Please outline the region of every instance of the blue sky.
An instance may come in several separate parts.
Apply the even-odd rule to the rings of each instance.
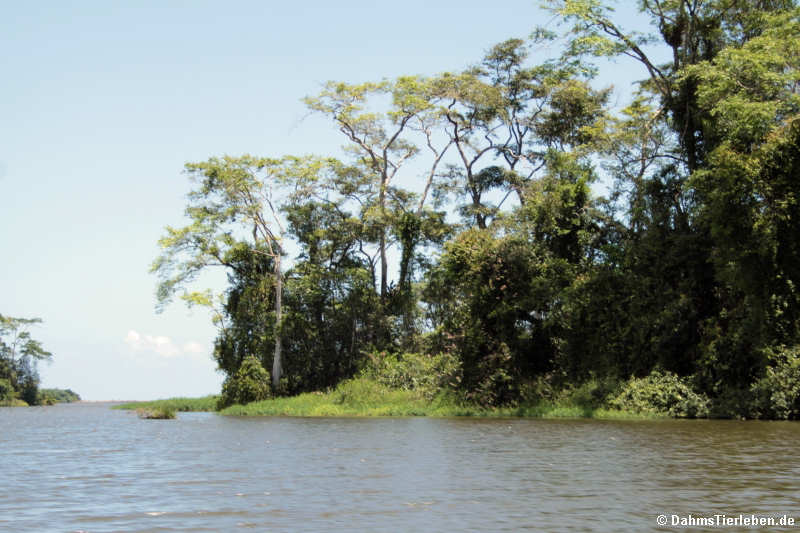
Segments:
[[[55,355],[52,363],[39,366],[44,386],[71,388],[88,400],[139,399],[216,393],[222,381],[209,354],[215,330],[205,312],[187,310],[178,302],[159,315],[154,310],[155,277],[147,273],[165,224],[180,225],[189,185],[182,164],[218,155],[250,153],[267,156],[336,152],[341,141],[333,127],[320,117],[308,116],[300,98],[317,92],[326,80],[365,81],[406,74],[427,74],[460,69],[478,60],[491,45],[511,37],[526,37],[537,24],[547,24],[553,17],[537,9],[535,2],[422,1],[388,2],[140,1],[139,2],[78,1],[70,2],[15,2],[6,4],[0,26],[0,206],[0,314],[44,319],[32,332]],[[613,79],[624,92],[632,80],[616,72]]]

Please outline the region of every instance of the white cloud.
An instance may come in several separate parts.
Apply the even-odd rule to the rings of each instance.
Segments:
[[[162,358],[172,358],[184,356],[196,357],[197,356],[205,356],[208,352],[207,348],[201,343],[194,341],[188,342],[180,346],[174,342],[168,337],[160,335],[156,336],[145,334],[141,334],[134,330],[129,330],[124,340],[133,352],[148,352],[156,355]]]
[[[207,348],[199,342],[192,341],[184,344],[183,347],[183,352],[187,354],[199,355],[203,355],[208,352]]]

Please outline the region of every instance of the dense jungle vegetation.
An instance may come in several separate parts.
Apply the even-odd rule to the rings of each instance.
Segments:
[[[30,331],[31,326],[41,323],[41,319],[16,318],[0,314],[0,406],[52,405],[56,403],[80,401],[79,395],[69,389],[40,389],[37,362],[51,360],[52,354],[44,349],[41,343],[32,337]]]
[[[638,0],[638,7],[651,24],[644,33],[620,26],[610,5],[598,0],[552,0],[545,3],[562,24],[560,33],[538,28],[530,39],[510,39],[493,47],[471,68],[430,77],[412,76],[362,83],[329,82],[319,94],[304,99],[311,111],[326,116],[342,136],[345,156],[217,157],[185,166],[194,186],[188,198],[186,227],[168,227],[152,270],[159,275],[158,302],[163,307],[176,295],[190,304],[210,307],[219,330],[213,354],[225,379],[220,406],[336,388],[366,380],[392,390],[415,389],[483,407],[507,407],[570,399],[579,404],[689,416],[800,417],[800,208],[800,11],[793,0]],[[603,58],[636,62],[643,74],[625,107],[610,105],[611,90],[593,80]],[[229,285],[221,295],[191,289],[198,274],[211,267],[225,268]],[[558,45],[564,52],[557,57],[540,55]]]

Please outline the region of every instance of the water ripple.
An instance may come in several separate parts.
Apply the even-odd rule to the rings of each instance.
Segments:
[[[753,513],[769,516],[795,512],[800,502],[800,466],[794,457],[800,433],[799,424],[725,421],[656,421],[632,422],[445,419],[338,419],[228,418],[206,413],[181,413],[177,420],[157,424],[95,403],[35,409],[0,409],[0,465],[6,491],[0,502],[0,531],[223,531],[239,529],[309,531],[518,531],[523,529],[557,531],[653,530],[657,514]]]

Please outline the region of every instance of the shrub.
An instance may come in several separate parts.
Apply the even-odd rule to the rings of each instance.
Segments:
[[[9,380],[7,379],[0,378],[0,404],[10,403],[14,400],[15,396],[15,391]]]
[[[750,415],[757,418],[790,419],[800,418],[800,346],[787,347],[781,346],[766,350],[766,355],[771,363],[767,368],[764,376],[755,382],[752,386],[753,404]]]
[[[753,393],[750,388],[743,388],[735,386],[720,387],[720,392],[714,396],[712,395],[709,418],[731,419],[736,419],[759,418],[754,413],[754,404]]]
[[[670,372],[663,372],[655,370],[643,378],[632,378],[624,384],[620,393],[609,402],[613,408],[640,413],[662,413],[674,417],[684,417],[691,418],[708,416],[710,401],[707,396],[694,391],[688,380]]]
[[[344,381],[338,385],[332,394],[333,403],[340,405],[354,405],[367,404],[381,401],[390,391],[386,385],[367,378],[357,378]]]
[[[144,419],[175,419],[176,417],[175,411],[173,409],[164,407],[158,407],[154,408],[141,408],[136,410],[138,417]]]
[[[248,356],[243,360],[241,365],[234,375],[230,376],[224,381],[221,394],[217,405],[218,409],[222,409],[230,405],[237,404],[243,405],[251,402],[263,400],[270,397],[270,374],[256,357]]]
[[[52,405],[56,403],[68,403],[80,401],[80,396],[70,389],[39,389],[38,398],[39,398],[39,402],[45,405]]]
[[[596,408],[603,407],[607,402],[609,397],[614,397],[616,392],[620,389],[619,383],[616,379],[610,378],[598,379],[593,377],[580,385],[576,387],[568,388],[562,391],[560,399],[562,403],[587,408]]]
[[[468,400],[484,407],[496,407],[515,404],[519,397],[519,392],[515,386],[515,381],[511,373],[512,359],[512,354],[506,343],[500,342],[496,348],[481,359],[477,366],[478,372],[476,387],[466,395]]]
[[[368,356],[366,365],[361,375],[389,388],[418,392],[428,399],[434,398],[439,391],[457,386],[461,378],[461,367],[458,359],[454,354],[442,353],[433,356],[424,354],[413,353],[391,354],[384,352],[375,352]]]
[[[519,391],[520,403],[523,405],[535,405],[544,402],[555,402],[557,398],[559,389],[555,383],[553,374],[539,375],[521,384]]]

